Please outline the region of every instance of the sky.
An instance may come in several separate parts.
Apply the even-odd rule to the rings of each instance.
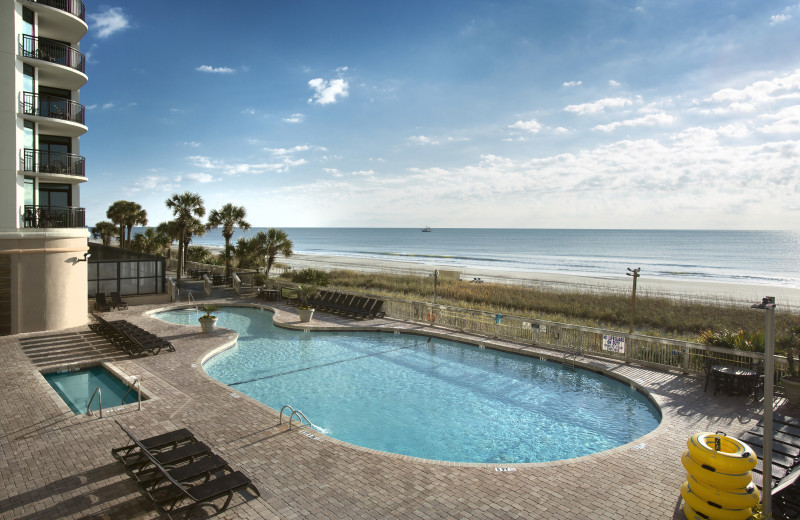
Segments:
[[[231,4],[197,0],[110,2],[85,1],[89,32],[79,43],[87,58],[88,83],[80,91],[89,130],[80,140],[89,181],[81,187],[81,205],[87,208],[87,225],[104,219],[108,205],[123,198],[143,205],[153,226],[172,217],[164,202],[174,193],[200,193],[208,211],[230,202],[245,207],[250,225],[261,227],[399,227],[687,229],[800,229],[800,2],[796,0],[507,0],[492,2],[465,0],[417,1],[242,1]]]

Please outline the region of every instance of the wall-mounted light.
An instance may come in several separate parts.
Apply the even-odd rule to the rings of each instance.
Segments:
[[[91,253],[87,252],[84,255],[83,259],[79,259],[76,261],[81,262],[87,262],[89,257],[91,257]]]

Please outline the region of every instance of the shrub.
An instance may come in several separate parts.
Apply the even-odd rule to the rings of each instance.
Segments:
[[[307,268],[292,274],[291,279],[293,282],[303,284],[310,284],[319,287],[326,287],[330,285],[330,279],[327,272],[315,269]]]

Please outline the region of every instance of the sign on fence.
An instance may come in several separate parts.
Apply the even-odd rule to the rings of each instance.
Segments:
[[[603,335],[603,350],[619,353],[625,353],[625,337],[618,337],[610,335]]]

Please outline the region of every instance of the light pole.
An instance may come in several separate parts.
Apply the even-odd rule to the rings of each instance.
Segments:
[[[438,269],[434,271],[434,295],[433,302],[434,306],[436,304],[437,296],[437,285],[439,272]]]
[[[635,302],[637,282],[641,268],[640,267],[635,269],[628,268],[626,275],[633,277],[633,284],[631,306],[631,316],[630,333],[634,332],[635,306]]]
[[[762,507],[765,518],[771,517],[772,467],[773,421],[773,395],[774,373],[774,355],[775,321],[774,317],[775,297],[764,297],[761,303],[753,304],[751,308],[765,309],[765,327],[764,402],[763,429],[763,448],[762,471],[763,475],[762,490]]]

